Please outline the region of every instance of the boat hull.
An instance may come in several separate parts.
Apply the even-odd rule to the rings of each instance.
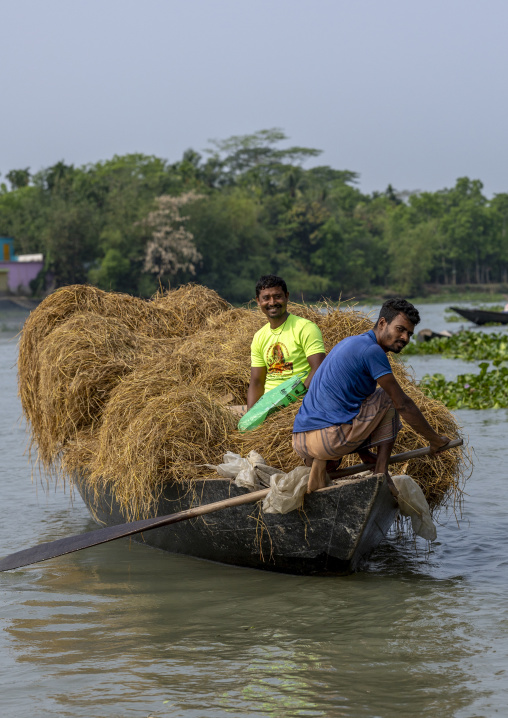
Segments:
[[[249,504],[229,508],[169,526],[148,531],[134,538],[151,546],[171,552],[224,563],[272,571],[304,575],[343,575],[357,570],[386,535],[397,515],[397,504],[381,476],[348,480],[306,496],[303,508],[284,515],[263,513],[260,504]],[[224,500],[247,492],[226,479],[195,480],[187,485],[172,484],[166,487],[153,516],[164,516],[200,505]],[[83,474],[73,477],[79,492],[97,523],[110,526],[126,522],[117,502],[109,492],[97,498],[89,488]]]
[[[449,308],[468,320],[478,325],[482,325],[492,323],[508,324],[508,312],[501,312],[473,309],[466,309],[455,307],[451,307]]]

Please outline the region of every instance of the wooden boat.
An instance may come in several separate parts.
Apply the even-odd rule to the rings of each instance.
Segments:
[[[454,311],[468,320],[478,325],[484,325],[490,323],[495,323],[508,324],[508,312],[503,312],[483,310],[471,308],[450,307],[450,309]]]
[[[397,515],[398,507],[382,475],[362,478],[350,478],[306,496],[303,508],[284,515],[264,513],[259,505],[251,504],[227,508],[217,512],[146,532],[134,538],[151,546],[171,552],[229,564],[300,575],[344,575],[357,570],[385,537]],[[229,479],[194,480],[190,485],[171,484],[167,486],[159,502],[156,517],[171,514],[199,505],[219,501],[248,493],[246,489],[239,488]],[[88,486],[84,475],[75,475],[74,480],[80,494],[97,523],[110,526],[126,522],[118,503],[109,492],[97,498]]]

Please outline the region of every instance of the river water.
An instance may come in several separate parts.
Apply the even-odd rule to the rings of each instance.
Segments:
[[[477,717],[507,714],[508,540],[505,447],[508,413],[504,410],[456,412],[475,453],[475,470],[468,484],[462,517],[441,513],[437,540],[428,553],[425,543],[404,545],[391,538],[377,551],[363,572],[344,578],[294,577],[220,565],[168,554],[124,539],[24,569],[0,574],[0,714],[3,718],[64,716],[95,718],[166,716],[186,718],[280,716],[339,716],[355,718],[431,716]],[[87,531],[95,527],[79,497],[32,475],[24,451],[26,437],[16,392],[16,341],[6,333],[0,334],[1,445],[0,486],[0,556],[41,542]],[[418,377],[427,371],[444,371],[451,376],[471,366],[434,357],[411,358]],[[444,324],[443,305],[424,306],[422,326],[457,329],[459,325]]]

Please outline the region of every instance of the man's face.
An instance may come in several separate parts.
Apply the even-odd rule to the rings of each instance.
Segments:
[[[405,314],[400,313],[388,324],[385,318],[380,318],[378,324],[378,342],[385,352],[391,351],[398,354],[409,342],[414,332],[414,325]]]
[[[284,293],[283,289],[279,286],[271,288],[262,289],[256,299],[258,305],[263,313],[270,319],[277,319],[283,317],[287,310],[287,304],[289,297],[289,293]]]

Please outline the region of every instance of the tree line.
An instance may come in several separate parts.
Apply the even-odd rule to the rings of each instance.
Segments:
[[[0,187],[0,235],[14,237],[17,254],[43,253],[46,267],[32,288],[36,294],[43,293],[46,273],[50,272],[54,286],[87,282],[104,289],[149,296],[159,287],[195,281],[209,286],[234,303],[250,300],[256,279],[265,272],[283,275],[295,296],[313,300],[323,295],[333,298],[385,288],[413,297],[428,282],[440,284],[508,282],[508,193],[497,194],[490,200],[484,196],[482,182],[462,176],[452,188],[432,192],[398,193],[389,185],[385,192],[361,193],[356,172],[324,166],[302,167],[307,159],[319,157],[320,150],[298,147],[283,148],[287,138],[281,130],[273,129],[213,142],[204,155],[189,149],[177,163],[141,154],[129,154],[77,168],[62,161],[33,175],[28,168],[9,171]]]

